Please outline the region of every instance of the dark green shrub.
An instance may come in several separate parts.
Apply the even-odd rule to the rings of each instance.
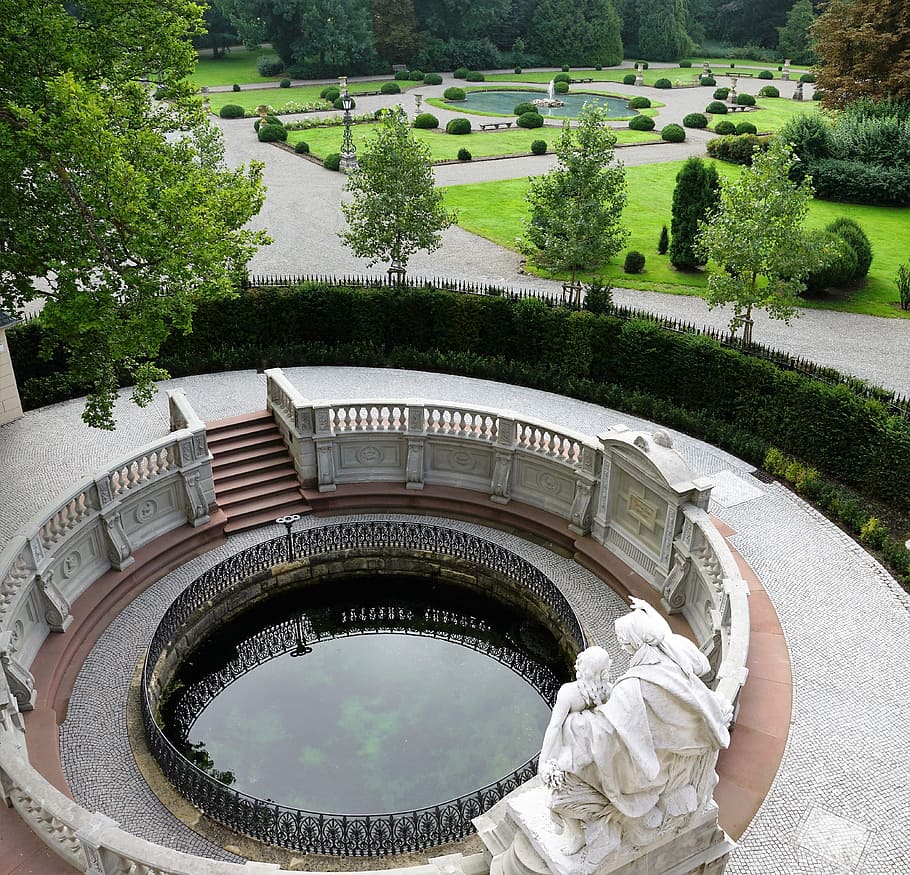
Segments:
[[[779,138],[791,145],[796,156],[803,162],[809,162],[828,157],[831,152],[831,133],[829,125],[825,119],[818,114],[800,113],[790,118],[781,128],[778,133]]]
[[[756,102],[755,98],[753,95],[746,93],[738,93],[736,99],[736,104],[743,106],[755,106]]]
[[[871,165],[858,161],[831,159],[823,159],[808,164],[805,169],[811,174],[816,196],[821,199],[857,203],[864,203],[894,206],[910,206],[910,166],[894,167]]]
[[[273,54],[269,55],[261,55],[257,58],[256,65],[259,75],[265,77],[273,77],[279,75],[284,71],[285,67],[284,63],[278,55]]]
[[[852,280],[856,281],[866,276],[870,268],[873,256],[872,248],[869,240],[862,228],[855,220],[841,216],[828,225],[825,230],[840,237],[848,242],[856,254],[857,264]]]
[[[513,115],[519,116],[527,112],[538,112],[537,108],[531,101],[522,101],[513,107]]]
[[[895,284],[898,290],[900,306],[902,310],[910,310],[910,264],[904,264],[898,265],[898,271],[895,277]]]
[[[413,70],[409,72],[408,79],[411,81],[419,82],[424,81],[425,76],[423,72],[419,70]]]
[[[562,68],[562,72],[564,73],[568,73],[570,69],[570,65],[563,65]]]
[[[667,226],[663,224],[660,235],[657,248],[658,254],[663,255],[667,253],[669,245],[669,236]]]
[[[451,101],[461,101],[466,99],[466,94],[463,88],[453,86],[446,89],[443,94],[445,99]]]
[[[224,119],[230,119],[243,118],[245,114],[244,108],[238,105],[232,104],[226,104],[220,108],[219,116]]]
[[[629,122],[629,128],[633,130],[644,131],[651,131],[655,128],[655,123],[653,118],[643,115],[635,115]]]
[[[514,73],[517,74],[521,74],[522,72],[522,68],[520,67],[515,67],[514,69]]]
[[[677,124],[668,124],[662,129],[661,134],[662,139],[668,142],[681,142],[685,140],[686,136],[684,128]]]
[[[266,115],[264,124],[280,125],[279,126],[283,125],[283,122],[277,117],[273,115]],[[263,123],[261,118],[256,118],[253,125],[254,131],[258,132]]]
[[[567,72],[561,72],[554,75],[552,80],[554,83],[563,82],[567,84],[570,82],[571,78],[570,74]]]
[[[162,86],[158,86],[155,90],[154,95],[153,94],[155,100],[163,100],[167,98],[168,94],[168,89]]]
[[[323,164],[326,169],[334,171],[338,171],[340,167],[340,160],[341,158],[340,153],[328,153],[323,160]]]
[[[232,86],[232,91],[236,93],[236,92],[240,92],[242,90],[240,85],[238,83],[234,83]]]
[[[637,62],[640,68],[640,69],[645,70],[649,69],[649,62],[644,60],[640,60]]]
[[[585,310],[591,313],[600,314],[608,313],[613,310],[612,291],[612,287],[603,284],[600,278],[594,278],[584,291],[584,306]]]
[[[306,141],[298,141],[294,146],[294,151],[299,154],[310,154],[310,147]]]
[[[730,68],[733,69],[735,68],[735,63],[731,62],[729,65]]]
[[[439,127],[439,121],[437,117],[430,113],[419,113],[413,121],[413,127],[421,129],[434,129]]]
[[[543,126],[544,122],[543,117],[536,111],[534,112],[528,112],[524,113],[517,118],[516,123],[519,127],[530,129],[535,129]]]
[[[699,81],[701,86],[707,86],[711,87],[716,86],[716,79],[712,76],[708,75],[706,76],[701,76]]]
[[[624,260],[623,271],[628,274],[642,273],[646,260],[644,255],[640,252],[635,250],[630,250],[626,255]]]
[[[719,100],[714,100],[706,106],[705,112],[709,114],[726,114],[728,111],[727,105]]]
[[[397,70],[394,75],[394,79],[398,81],[409,81],[409,71],[403,70]]]
[[[559,94],[563,94],[568,93],[569,89],[569,84],[561,81],[554,84],[554,93]]]
[[[396,81],[384,82],[380,88],[380,93],[385,95],[394,94],[401,94],[401,88]]]
[[[446,131],[448,134],[459,135],[469,134],[471,131],[471,123],[469,119],[465,118],[453,118],[446,124]]]
[[[542,155],[546,153],[548,146],[546,141],[538,139],[533,141],[532,142],[530,148],[532,153],[536,155]]]
[[[320,98],[332,103],[340,96],[340,88],[336,85],[329,85],[320,90]]]
[[[765,80],[773,80],[773,73],[766,69],[759,71],[757,78]]]
[[[799,81],[803,83],[815,83],[815,75],[811,73],[805,73],[800,76]]]
[[[857,254],[848,241],[834,233],[815,230],[806,233],[815,249],[827,248],[831,253],[829,261],[823,268],[808,275],[805,279],[806,293],[819,294],[830,288],[842,288],[852,283],[857,269]]]
[[[595,66],[595,70],[598,71],[602,71],[603,67],[599,64]]]
[[[468,68],[464,67],[458,67],[453,73],[453,77],[457,79],[466,79],[469,72]]]
[[[706,115],[702,113],[690,113],[685,116],[683,120],[683,125],[686,127],[698,129],[706,128],[708,125],[708,119]]]
[[[821,101],[824,97],[824,91],[820,89],[813,90],[812,99],[814,101]]]
[[[766,98],[778,98],[780,95],[779,89],[773,85],[765,85],[759,91],[759,96]]]
[[[692,66],[692,61],[690,60],[683,60],[679,61],[679,67],[682,68],[691,68]]]
[[[677,174],[672,200],[671,240],[668,251],[670,263],[678,269],[694,269],[703,264],[704,260],[696,251],[695,244],[699,224],[716,205],[718,200],[719,184],[717,172],[713,164],[691,156]]]
[[[291,80],[288,78],[282,78],[279,83],[280,88],[291,88]]]
[[[654,83],[653,87],[661,89],[668,89],[672,88],[672,84],[670,80],[666,78],[658,78]]]
[[[723,118],[714,125],[714,129],[715,133],[722,136],[731,135],[736,134],[736,125],[732,122]]]
[[[736,123],[735,134],[738,135],[753,135],[757,134],[757,128],[753,123],[746,121]]]
[[[472,160],[472,154],[468,149],[464,148],[460,148],[457,153],[457,157],[459,161],[467,162]]]
[[[469,82],[481,82],[485,81],[485,75],[478,71],[470,71],[465,78]]]
[[[437,85],[442,84],[443,79],[441,75],[435,72],[425,73],[423,80],[425,84],[430,85]]]
[[[344,97],[340,96],[333,102],[333,107],[337,110],[344,109],[342,101]],[[351,110],[356,109],[356,101],[351,96]]]
[[[709,141],[707,145],[707,152],[712,157],[733,163],[751,166],[756,148],[767,148],[767,138],[760,138],[754,135],[745,134],[740,136],[720,136]]]
[[[623,78],[623,83],[626,85],[634,85],[637,77],[633,72],[629,74],[625,74]]]
[[[283,125],[265,124],[259,128],[258,135],[259,142],[282,142],[287,140],[288,133],[286,129]]]
[[[728,98],[730,89],[727,87],[720,87],[715,90],[713,94],[713,100],[720,101],[724,101]]]
[[[652,104],[651,100],[647,97],[642,95],[632,97],[629,101],[629,107],[633,109],[641,109],[650,108]]]

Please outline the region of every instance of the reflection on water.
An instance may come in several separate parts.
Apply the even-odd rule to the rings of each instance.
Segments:
[[[514,108],[518,103],[547,97],[546,91],[494,90],[467,92],[466,100],[458,102],[452,106],[467,111],[475,111],[509,115],[513,115]],[[587,93],[568,93],[554,95],[565,104],[561,107],[538,107],[538,111],[545,117],[562,118],[577,118],[584,104],[588,103],[607,108],[610,117],[621,118],[628,118],[638,114],[636,110],[630,109],[626,99],[617,98]]]
[[[372,583],[350,581],[299,591],[246,613],[221,630],[180,670],[163,711],[168,736],[208,771],[232,777],[232,786],[245,793],[296,807],[325,812],[360,813],[407,810],[435,804],[489,784],[518,767],[537,752],[557,688],[569,675],[552,634],[537,622],[476,594],[468,595],[420,581],[381,579]]]

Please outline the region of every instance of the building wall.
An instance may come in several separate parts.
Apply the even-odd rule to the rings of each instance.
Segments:
[[[10,356],[5,331],[0,328],[0,425],[21,417],[23,412]]]

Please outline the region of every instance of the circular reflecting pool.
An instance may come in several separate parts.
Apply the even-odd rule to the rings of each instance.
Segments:
[[[475,111],[507,115],[513,115],[514,108],[518,103],[546,97],[546,89],[539,91],[513,90],[485,90],[468,92],[465,100],[450,104],[452,108],[468,112]],[[626,99],[588,93],[568,93],[555,96],[564,102],[563,107],[538,107],[539,111],[544,117],[565,118],[577,118],[586,103],[604,107],[608,110],[609,116],[615,118],[628,118],[638,114],[636,110],[630,109]]]
[[[396,812],[433,805],[493,783],[537,754],[557,688],[570,674],[553,634],[533,619],[492,599],[407,578],[377,581],[349,580],[300,590],[250,610],[220,629],[185,663],[165,694],[161,712],[170,740],[200,767],[241,792],[297,808],[328,813]]]

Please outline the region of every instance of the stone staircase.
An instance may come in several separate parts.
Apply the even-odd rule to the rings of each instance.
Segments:
[[[268,411],[260,411],[206,424],[208,445],[213,456],[213,472],[217,503],[228,519],[223,532],[230,534],[272,523],[280,516],[309,513],[310,508],[303,496],[294,466],[275,423]]]

